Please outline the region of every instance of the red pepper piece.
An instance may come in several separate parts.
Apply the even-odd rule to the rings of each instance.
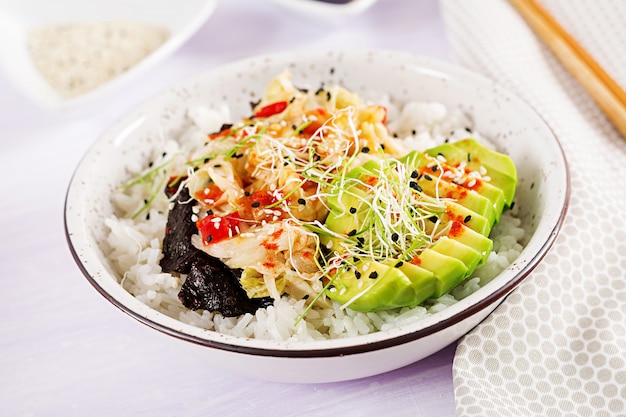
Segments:
[[[254,113],[254,117],[269,117],[276,114],[282,113],[286,109],[288,104],[287,101],[278,101],[280,102],[275,102],[267,105],[263,107]]]
[[[196,222],[196,225],[201,235],[204,245],[208,244],[215,243],[239,234],[239,226],[241,218],[236,211],[225,216],[208,215]]]

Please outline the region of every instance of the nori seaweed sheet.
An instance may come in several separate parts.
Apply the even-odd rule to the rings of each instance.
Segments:
[[[202,309],[213,311],[218,311],[223,315],[228,317],[237,316],[247,313],[253,313],[259,308],[267,305],[267,299],[249,299],[245,292],[239,284],[235,273],[221,262],[203,252],[193,263],[190,272],[182,286],[178,296],[185,307],[195,310]]]

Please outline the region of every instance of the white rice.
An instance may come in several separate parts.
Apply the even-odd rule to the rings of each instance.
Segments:
[[[304,319],[295,324],[306,308],[305,301],[286,297],[274,301],[274,305],[236,318],[227,318],[211,312],[187,310],[179,301],[177,295],[184,279],[161,271],[159,263],[166,222],[168,202],[164,199],[153,203],[148,215],[135,220],[122,217],[112,217],[106,220],[110,233],[105,244],[105,252],[122,277],[121,282],[124,288],[145,304],[169,316],[194,326],[240,337],[265,339],[301,341],[357,336],[404,325],[441,311],[477,290],[503,271],[521,252],[524,232],[514,211],[506,211],[490,236],[494,242],[494,250],[489,256],[487,262],[476,269],[473,275],[447,294],[437,299],[429,300],[420,306],[372,313],[365,313],[341,308],[334,302],[330,308],[312,308]],[[410,103],[400,110],[384,102],[388,106],[389,130],[398,133],[397,142],[408,151],[415,149],[422,150],[441,144],[447,139],[451,141],[471,136],[489,145],[486,139],[473,130],[472,121],[462,112],[450,112],[440,103]],[[224,109],[216,112],[201,108],[188,111],[192,126],[178,140],[165,142],[164,148],[170,154],[179,149],[182,154],[202,143],[207,134],[219,129],[223,120],[228,122],[228,112]],[[120,193],[113,197],[114,205],[124,213],[131,213],[143,204],[145,195],[130,196]]]

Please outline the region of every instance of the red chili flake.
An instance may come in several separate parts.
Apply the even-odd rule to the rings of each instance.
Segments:
[[[278,250],[278,246],[276,243],[272,243],[266,240],[261,243],[261,244],[265,249],[274,251]]]
[[[282,234],[284,231],[284,229],[279,229],[269,235],[270,238],[275,240],[279,239]]]
[[[286,101],[278,101],[280,102],[275,102],[267,105],[263,107],[254,113],[254,117],[269,117],[273,115],[281,113],[287,108],[288,102]]]
[[[452,221],[450,230],[448,234],[448,236],[453,237],[459,237],[463,234],[464,230],[463,224],[457,221]]]

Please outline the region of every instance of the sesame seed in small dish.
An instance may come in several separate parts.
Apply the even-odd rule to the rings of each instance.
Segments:
[[[9,81],[27,97],[44,108],[59,109],[72,107],[93,101],[113,92],[145,72],[180,47],[212,14],[217,0],[190,0],[175,6],[166,1],[130,0],[126,2],[83,2],[76,0],[57,0],[52,8],[44,7],[36,0],[0,4],[0,34],[5,41],[0,46],[0,67]]]

